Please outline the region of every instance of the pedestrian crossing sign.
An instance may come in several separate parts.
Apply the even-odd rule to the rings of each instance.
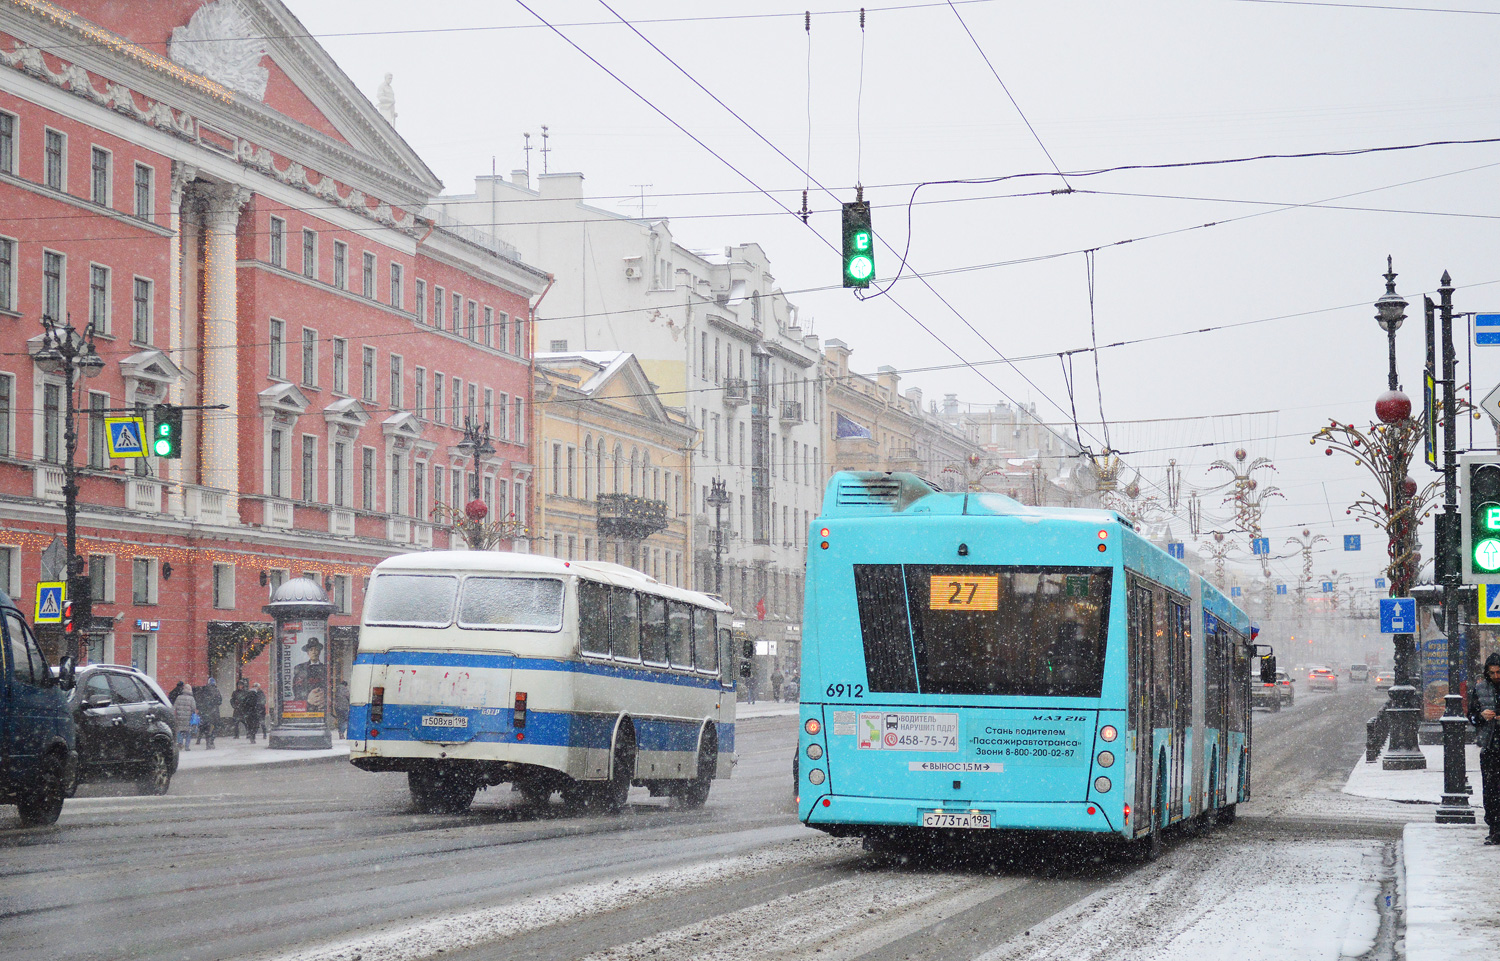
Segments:
[[[63,620],[65,582],[39,582],[36,586],[36,603],[34,624],[61,624]]]
[[[108,453],[111,458],[131,458],[146,457],[144,441],[144,418],[135,416],[125,417],[106,417],[105,422],[107,433]]]
[[[1480,592],[1478,618],[1479,624],[1500,624],[1500,584],[1494,583],[1480,583],[1479,588]]]

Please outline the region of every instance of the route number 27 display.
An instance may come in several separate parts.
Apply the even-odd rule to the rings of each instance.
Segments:
[[[929,609],[936,611],[998,611],[999,575],[947,575],[930,575]]]

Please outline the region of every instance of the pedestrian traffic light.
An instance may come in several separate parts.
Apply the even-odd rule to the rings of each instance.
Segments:
[[[869,203],[862,200],[843,204],[843,287],[867,288],[873,280],[875,271],[873,260],[873,236]]]
[[[153,427],[150,450],[154,456],[177,459],[181,457],[182,417],[182,408],[174,405],[159,404],[154,407]]]
[[[65,635],[71,635],[74,631],[74,607],[72,599],[65,599],[63,606],[62,630]]]
[[[1460,571],[1465,583],[1500,583],[1500,459],[1490,455],[1466,455],[1461,458],[1460,475],[1461,556]]]

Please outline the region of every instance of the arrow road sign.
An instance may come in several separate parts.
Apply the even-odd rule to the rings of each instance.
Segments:
[[[1500,346],[1500,314],[1492,313],[1481,313],[1475,315],[1473,328],[1474,346]]]
[[[1361,535],[1355,534],[1354,535],[1344,535],[1344,549],[1346,552],[1351,551],[1361,551]]]
[[[1185,544],[1181,542],[1170,542],[1166,545],[1170,557],[1178,559],[1184,559],[1185,555]]]
[[[63,620],[63,610],[65,582],[39,582],[36,586],[36,604],[34,624],[61,624]]]
[[[108,453],[111,458],[137,458],[147,456],[143,441],[144,433],[144,419],[140,417],[106,417],[105,422],[108,435]]]
[[[1414,632],[1416,628],[1416,602],[1414,598],[1381,598],[1380,603],[1380,634],[1401,634]]]
[[[1240,597],[1242,593],[1242,588],[1238,586],[1232,586],[1231,589],[1231,597]]]
[[[1289,592],[1286,584],[1276,584],[1276,594],[1281,595],[1285,595]]]
[[[1326,593],[1330,593],[1334,590],[1334,585],[1332,581],[1322,581],[1321,586],[1322,592]]]
[[[1269,555],[1269,537],[1262,537],[1260,538],[1252,538],[1251,543],[1252,549],[1252,553],[1256,555]]]

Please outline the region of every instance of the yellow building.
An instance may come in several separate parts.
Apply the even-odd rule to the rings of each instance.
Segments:
[[[537,499],[532,550],[562,559],[601,560],[632,566],[670,585],[691,587],[691,448],[697,434],[680,411],[665,408],[634,354],[616,351],[538,353],[535,358],[536,480]]]

